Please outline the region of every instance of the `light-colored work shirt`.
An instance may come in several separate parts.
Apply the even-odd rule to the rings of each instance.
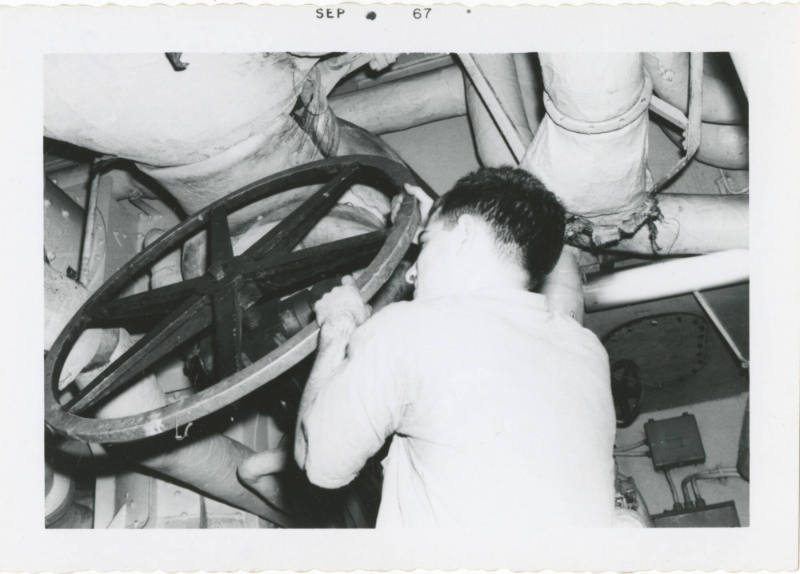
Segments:
[[[613,444],[615,433],[615,417],[610,388],[608,358],[596,336],[571,318],[548,311],[545,296],[521,290],[505,289],[392,304],[358,328],[349,343],[347,359],[335,376],[324,386],[306,418],[308,445],[306,472],[313,483],[332,489],[349,483],[394,432],[389,452],[383,463],[384,479],[377,527],[462,527],[611,526],[614,512]]]

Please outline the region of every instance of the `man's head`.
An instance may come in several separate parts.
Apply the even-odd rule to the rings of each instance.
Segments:
[[[502,167],[480,169],[460,179],[450,191],[438,199],[431,209],[428,222],[421,236],[422,250],[417,262],[417,296],[433,296],[475,287],[508,285],[532,288],[553,268],[562,250],[565,221],[564,209],[554,195],[535,177],[522,169]]]

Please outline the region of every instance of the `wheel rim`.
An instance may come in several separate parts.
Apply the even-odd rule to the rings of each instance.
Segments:
[[[292,249],[329,210],[353,183],[366,183],[392,195],[401,192],[404,183],[418,183],[404,165],[376,156],[347,156],[319,161],[270,176],[221,198],[172,229],[122,267],[89,298],[61,332],[45,359],[45,415],[47,428],[63,435],[94,443],[122,443],[158,435],[222,409],[270,382],[316,350],[318,327],[312,322],[277,348],[242,369],[236,339],[241,336],[241,317],[236,317],[236,309],[241,306],[242,284],[258,286],[262,297],[271,296],[336,272],[377,252],[356,281],[365,299],[370,299],[387,280],[407,250],[419,222],[419,213],[411,195],[404,196],[391,231],[369,233],[298,251]],[[185,339],[210,328],[214,329],[215,363],[222,379],[214,385],[163,407],[130,416],[104,419],[89,418],[81,415],[127,385],[139,380],[143,362],[150,366],[176,348]],[[160,313],[167,315],[138,342],[103,371],[73,399],[63,406],[58,399],[58,384],[64,362],[81,333],[88,328]],[[319,183],[324,185],[241,255],[233,256],[227,217],[236,210],[283,191]],[[122,289],[164,256],[204,229],[209,233],[209,271],[204,276],[120,299],[115,299]],[[287,281],[282,273],[295,273]],[[231,333],[231,337],[217,335],[222,332]]]

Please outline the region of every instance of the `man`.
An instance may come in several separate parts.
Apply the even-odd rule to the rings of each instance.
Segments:
[[[417,261],[414,301],[392,304],[371,317],[351,277],[319,301],[315,310],[320,329],[318,354],[300,404],[294,456],[314,484],[330,489],[348,484],[391,435],[389,454],[383,462],[384,480],[377,527],[461,526],[466,527],[611,526],[614,503],[613,445],[615,425],[606,353],[596,337],[572,318],[549,310],[545,296],[532,291],[555,266],[563,247],[564,210],[552,193],[530,174],[517,168],[482,169],[465,177],[435,203],[420,238],[421,251]]]

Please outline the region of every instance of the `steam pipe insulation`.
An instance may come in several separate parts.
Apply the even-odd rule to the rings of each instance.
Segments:
[[[647,167],[648,119],[647,111],[653,86],[643,70],[641,54],[563,54],[541,53],[539,57],[542,69],[546,114],[520,165],[535,174],[560,198],[568,211],[607,225],[618,225],[641,205],[650,178]]]
[[[190,67],[177,73],[162,54],[62,54],[45,56],[44,64],[46,89],[44,107],[44,135],[116,157],[131,159],[146,173],[163,185],[190,215],[225,194],[265,176],[318,158],[316,148],[291,115],[306,76],[317,60],[313,58],[296,58],[287,54],[183,54]]]
[[[432,122],[467,114],[461,71],[455,65],[442,68],[345,94],[330,97],[329,103],[337,117],[341,118],[375,134],[389,133],[406,129]]]
[[[518,70],[528,71],[521,60],[518,64],[516,56],[526,56],[522,54],[471,54],[471,59],[480,74],[491,88],[493,95],[488,93],[487,98],[495,98],[501,109],[499,113],[505,114],[515,130],[523,149],[519,153],[520,159],[533,138],[532,119],[538,115],[535,107],[538,97],[532,74],[525,74],[521,81]],[[498,121],[490,110],[490,103],[480,94],[468,72],[464,77],[464,90],[468,114],[478,157],[482,165],[492,167],[503,165],[515,165],[519,163],[502,133]]]
[[[617,272],[590,281],[583,287],[585,307],[587,311],[595,311],[657,299],[690,293],[694,291],[714,288],[744,282],[749,279],[749,250],[731,250],[709,254],[672,260]]]
[[[705,164],[724,169],[743,170],[749,167],[749,138],[747,125],[726,125],[703,122],[701,126],[701,143],[694,158]],[[680,147],[682,140],[682,133],[671,126],[661,124],[662,132],[674,143]]]
[[[661,218],[655,221],[655,247],[658,255],[680,255],[697,254],[734,249],[747,249],[749,242],[749,198],[745,195],[712,195],[660,194],[658,198]],[[632,236],[609,246],[609,250],[637,253],[654,254],[654,244],[651,240],[650,230],[647,226],[643,226]]]

